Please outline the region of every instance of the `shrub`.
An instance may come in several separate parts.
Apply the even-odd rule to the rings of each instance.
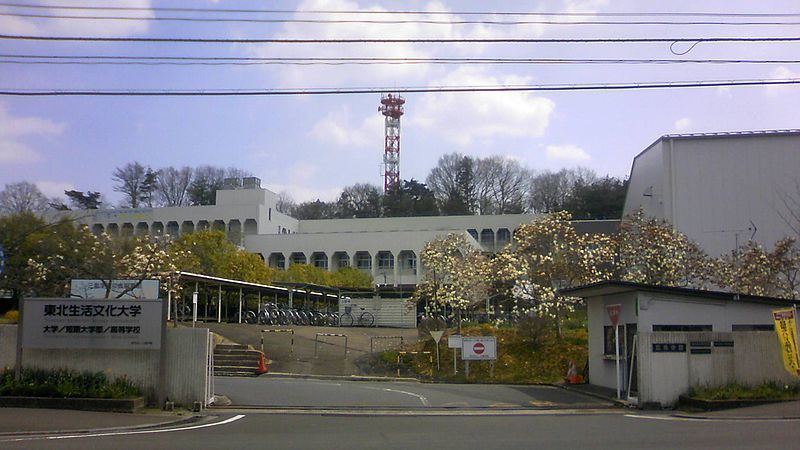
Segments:
[[[19,311],[17,310],[9,310],[4,314],[3,318],[9,323],[10,323],[14,324],[18,322],[19,318]]]
[[[102,372],[78,372],[67,369],[50,370],[32,369],[23,370],[20,380],[16,382],[13,371],[7,371],[0,373],[0,396],[27,396],[65,398],[98,398],[117,399],[137,397],[141,395],[139,389],[123,376],[110,382]]]

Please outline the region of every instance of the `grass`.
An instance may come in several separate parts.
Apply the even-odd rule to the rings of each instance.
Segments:
[[[495,336],[497,340],[497,359],[494,365],[494,377],[490,376],[490,362],[471,362],[469,380],[464,375],[464,362],[457,358],[459,374],[453,376],[453,349],[447,348],[447,341],[444,337],[439,344],[441,370],[437,372],[436,367],[435,353],[432,353],[434,367],[432,372],[429,355],[404,355],[400,367],[400,376],[411,376],[449,382],[504,383],[517,383],[526,384],[560,382],[566,375],[570,360],[575,361],[579,369],[585,363],[587,356],[587,332],[585,328],[565,329],[563,336],[559,338],[550,323],[533,319],[523,322],[513,327],[495,327],[487,324],[463,326],[461,336]],[[397,351],[387,351],[369,359],[370,372],[377,374],[397,375]],[[435,352],[435,345],[432,339],[425,339],[403,350],[412,351],[426,351]],[[455,333],[451,329],[446,335]]]
[[[0,396],[23,396],[61,398],[129,399],[141,396],[140,390],[124,377],[110,380],[101,372],[78,372],[66,369],[54,370],[46,370],[30,369],[23,371],[20,381],[14,380],[14,371],[7,371],[0,373]]]
[[[713,388],[694,388],[690,389],[688,396],[692,398],[703,400],[791,400],[800,399],[800,384],[783,385],[773,382],[751,387],[735,384],[730,384],[725,386]]]

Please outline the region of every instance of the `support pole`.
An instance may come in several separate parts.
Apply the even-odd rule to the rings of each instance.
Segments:
[[[196,281],[195,285],[195,289],[192,298],[192,328],[196,327],[198,308],[198,284]]]
[[[620,354],[619,331],[619,325],[615,325],[615,351],[616,373],[616,395],[617,399],[621,399],[620,374]]]
[[[239,292],[239,299],[238,318],[238,323],[241,324],[242,322],[242,309],[243,303],[242,290],[240,287]]]
[[[217,304],[218,310],[218,323],[221,323],[222,309],[222,300],[221,287],[221,283],[218,287],[218,306]]]

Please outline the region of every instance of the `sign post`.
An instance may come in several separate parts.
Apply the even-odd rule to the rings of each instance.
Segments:
[[[433,330],[429,332],[435,342],[436,346],[437,371],[437,373],[440,369],[439,345],[439,342],[444,332],[441,330],[435,331]]]
[[[193,318],[192,323],[192,327],[195,328],[197,320],[198,298],[197,284],[196,283],[196,288],[192,296],[192,304],[193,302],[192,312]]]
[[[615,354],[616,376],[616,394],[618,399],[621,399],[620,373],[620,360],[619,325],[619,317],[621,310],[621,304],[614,304],[612,305],[607,305],[606,307],[608,314],[610,320],[615,329]]]
[[[452,335],[448,337],[448,348],[453,349],[453,375],[457,375],[457,349],[461,349],[462,345],[462,336],[457,334],[456,335]]]
[[[472,360],[479,360],[488,361],[492,364],[491,368],[493,373],[493,365],[496,358],[496,336],[481,336],[479,337],[464,337],[461,339],[462,345],[462,358],[465,362],[465,376],[469,377],[469,362]]]

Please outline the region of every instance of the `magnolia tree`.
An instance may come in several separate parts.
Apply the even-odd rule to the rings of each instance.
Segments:
[[[627,281],[656,285],[671,286],[690,286],[700,288],[705,287],[714,280],[715,264],[701,249],[698,245],[676,230],[667,222],[645,217],[641,210],[636,213],[623,219],[620,230],[615,239],[617,256],[616,267],[616,278]]]
[[[786,238],[777,242],[772,251],[767,251],[758,243],[751,241],[744,244],[730,254],[717,259],[717,273],[716,284],[732,291],[745,294],[795,299],[800,295],[800,252],[793,238]]]
[[[484,302],[487,296],[489,278],[488,274],[489,266],[487,258],[468,240],[465,234],[452,233],[445,237],[434,240],[425,245],[420,256],[424,269],[424,274],[414,296],[411,300],[415,302],[422,300],[441,308],[450,308],[455,312],[462,312],[475,305]]]
[[[513,300],[508,313],[514,318],[532,314],[553,319],[560,335],[562,318],[568,312],[572,311],[579,299],[556,294],[558,289],[585,284],[608,278],[613,267],[614,255],[612,242],[604,235],[578,234],[570,222],[571,216],[566,212],[558,212],[546,216],[539,220],[520,226],[514,234],[514,246],[509,246],[497,255],[492,264],[493,276],[503,285],[507,286]]]

